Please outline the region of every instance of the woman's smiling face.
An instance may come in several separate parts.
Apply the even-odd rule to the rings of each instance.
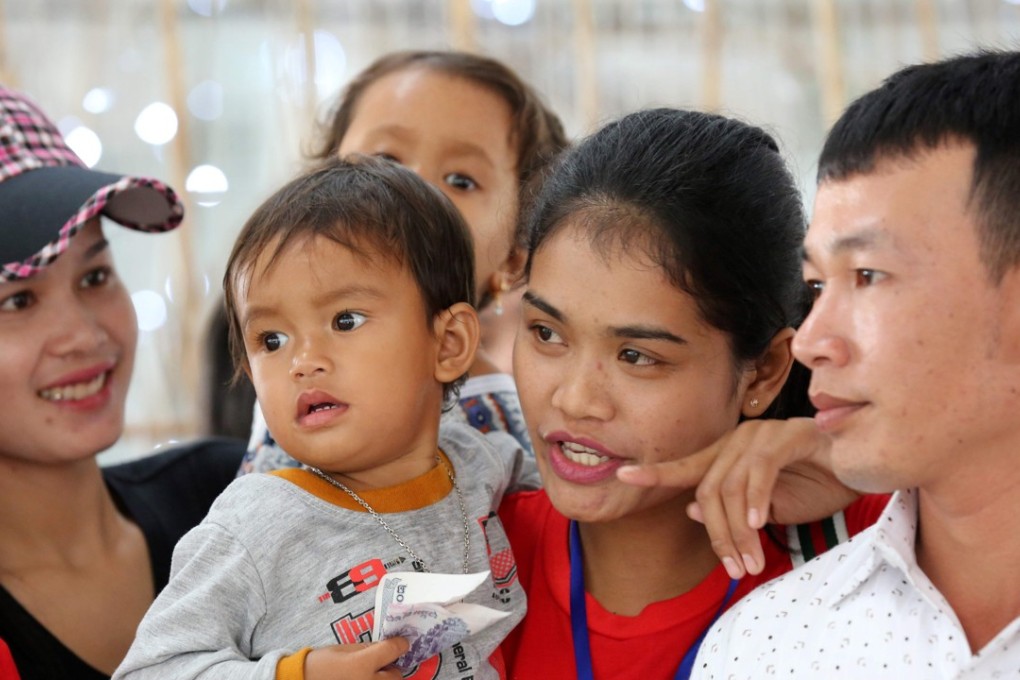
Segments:
[[[626,249],[614,244],[593,248],[582,225],[569,220],[534,252],[514,358],[514,371],[525,417],[529,425],[545,489],[555,507],[565,516],[585,522],[608,521],[677,504],[679,513],[691,494],[673,489],[643,489],[616,481],[615,468],[627,463],[646,463],[676,459],[700,450],[737,424],[744,392],[753,372],[737,372],[727,335],[704,322],[693,297],[676,288],[641,247]]]
[[[68,250],[40,273],[24,280],[0,283],[0,389],[6,397],[0,417],[0,460],[17,459],[48,463],[87,459],[115,443],[122,433],[127,391],[133,367],[137,337],[137,322],[130,296],[115,272],[112,255],[96,217],[71,239]]]

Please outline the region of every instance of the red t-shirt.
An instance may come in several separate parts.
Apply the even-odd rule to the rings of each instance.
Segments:
[[[504,499],[499,513],[514,550],[521,583],[528,595],[528,611],[524,620],[508,637],[502,647],[508,666],[508,678],[523,680],[576,677],[569,609],[569,577],[568,520],[554,509],[544,491],[516,493]],[[724,599],[730,580],[721,563],[695,588],[675,598],[651,604],[635,617],[611,614],[587,594],[587,618],[595,679],[618,680],[625,678],[647,680],[673,678],[686,651],[709,626]],[[889,496],[864,496],[844,511],[836,524],[845,519],[845,531],[834,532],[832,521],[801,526],[799,535],[816,543],[802,551],[806,557],[824,550],[824,543],[836,535],[854,535],[875,522],[884,508]],[[793,556],[762,535],[766,566],[761,574],[741,579],[728,607],[757,586],[792,569]],[[796,543],[797,531],[788,532]]]
[[[8,647],[4,641],[0,638],[0,680],[21,680]]]

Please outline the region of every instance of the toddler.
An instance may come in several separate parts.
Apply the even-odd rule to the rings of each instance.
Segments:
[[[354,157],[330,162],[291,182],[259,207],[238,236],[223,280],[234,356],[255,387],[267,421],[277,439],[304,467],[241,477],[224,492],[202,524],[183,538],[175,552],[171,582],[143,621],[118,678],[196,678],[212,670],[216,678],[318,678],[401,677],[387,666],[407,649],[400,638],[367,645],[379,579],[389,571],[492,572],[490,579],[467,600],[512,614],[417,667],[406,678],[490,678],[503,676],[498,643],[524,615],[525,602],[505,533],[494,513],[509,486],[535,486],[535,471],[510,435],[486,437],[459,422],[440,426],[440,416],[473,359],[478,340],[471,240],[461,217],[445,198],[412,172],[386,160]]]

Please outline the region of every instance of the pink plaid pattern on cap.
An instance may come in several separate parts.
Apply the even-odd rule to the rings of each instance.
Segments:
[[[42,111],[22,93],[0,86],[0,183],[30,171],[46,168],[70,166],[89,172],[88,168],[68,146],[57,128]],[[85,201],[55,234],[55,238],[32,256],[20,262],[0,263],[0,282],[26,278],[42,270],[66,250],[72,237],[91,219],[104,212],[113,197],[123,192],[140,189],[155,191],[167,201],[166,213],[150,224],[139,223],[128,217],[125,211],[109,217],[126,227],[145,232],[160,232],[173,229],[182,222],[184,210],[183,205],[172,188],[157,179],[126,176],[101,188]]]
[[[64,141],[58,130],[38,108],[21,94],[0,86],[0,108],[5,113],[0,124],[0,182],[30,170],[45,167],[73,165],[85,167],[83,163]]]
[[[84,204],[76,214],[70,218],[60,230],[56,239],[50,243],[28,260],[0,265],[0,281],[13,281],[29,277],[40,271],[50,264],[67,249],[70,239],[91,219],[100,213],[112,195],[131,188],[148,187],[165,195],[174,208],[168,223],[151,225],[125,224],[130,228],[146,232],[161,232],[178,225],[183,218],[183,207],[177,200],[175,192],[167,185],[157,180],[123,177],[120,181],[105,187]]]

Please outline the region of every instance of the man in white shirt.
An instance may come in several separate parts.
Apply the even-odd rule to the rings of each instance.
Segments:
[[[812,369],[811,398],[817,408],[816,425],[832,438],[832,468],[845,484],[865,492],[896,492],[880,522],[860,536],[761,588],[733,607],[708,634],[695,665],[694,678],[1006,678],[1020,675],[1020,217],[1020,53],[981,53],[901,70],[848,108],[829,134],[819,162],[819,182],[812,221],[805,240],[805,279],[816,294],[814,307],[793,341],[796,357]]]

